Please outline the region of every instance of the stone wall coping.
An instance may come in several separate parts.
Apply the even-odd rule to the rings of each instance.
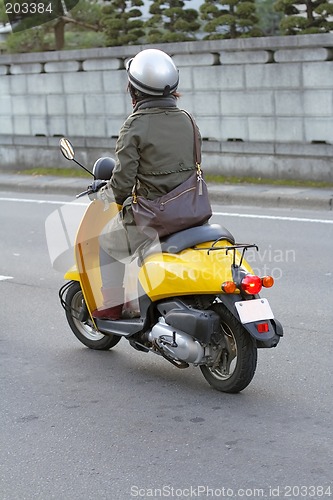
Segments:
[[[68,61],[72,60],[83,61],[90,59],[102,58],[113,58],[126,59],[133,56],[141,50],[148,48],[158,48],[163,50],[171,55],[178,54],[186,54],[217,53],[227,51],[240,51],[273,50],[298,48],[333,47],[333,35],[329,34],[319,34],[288,36],[248,38],[241,39],[183,42],[159,44],[139,45],[99,48],[71,50],[13,54],[8,54],[0,55],[0,65],[17,64],[23,64],[37,62],[44,63],[58,61]]]
[[[333,156],[333,144],[276,143],[248,141],[203,141],[202,148],[203,153],[210,154],[218,153],[274,155],[301,156],[314,157],[316,158]],[[35,148],[46,146],[53,148],[59,148],[59,137],[51,137],[16,135],[6,135],[4,134],[0,136],[0,146],[32,147]],[[105,149],[110,150],[111,154],[115,147],[116,143],[116,138],[100,138],[72,137],[71,141],[75,149],[93,149],[100,150]]]

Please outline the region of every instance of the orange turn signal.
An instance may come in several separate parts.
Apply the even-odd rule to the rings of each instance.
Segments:
[[[233,294],[236,290],[236,284],[232,281],[227,281],[223,283],[221,289],[222,287],[223,292],[229,294]]]
[[[268,288],[272,287],[274,284],[274,278],[271,276],[264,276],[262,279],[262,283],[263,287]]]

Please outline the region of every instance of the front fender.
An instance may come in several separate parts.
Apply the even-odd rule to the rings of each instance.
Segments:
[[[247,332],[255,339],[257,347],[260,348],[269,348],[277,346],[280,340],[280,337],[283,336],[283,329],[281,324],[278,320],[274,319],[269,319],[263,321],[268,325],[268,332],[259,333],[256,326],[258,322],[262,324],[263,320],[246,323],[242,325]],[[241,301],[242,297],[239,295],[228,295],[225,294],[218,296],[221,301],[240,323],[240,318],[235,305],[236,303]]]
[[[64,279],[72,281],[80,281],[80,276],[76,265],[74,265],[65,273],[64,278]]]

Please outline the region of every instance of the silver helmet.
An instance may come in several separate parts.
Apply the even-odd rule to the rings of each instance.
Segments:
[[[174,63],[169,55],[162,51],[157,49],[145,49],[137,54],[136,56],[128,61],[126,67],[129,81],[132,86],[145,94],[157,96],[166,96],[173,92],[177,89],[179,81],[179,73]]]

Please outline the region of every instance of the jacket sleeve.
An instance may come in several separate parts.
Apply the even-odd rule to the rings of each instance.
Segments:
[[[131,195],[137,174],[140,158],[140,145],[143,129],[142,120],[130,116],[123,125],[120,131],[116,146],[116,163],[110,183],[115,199],[118,204],[123,204],[126,198],[127,198]]]

